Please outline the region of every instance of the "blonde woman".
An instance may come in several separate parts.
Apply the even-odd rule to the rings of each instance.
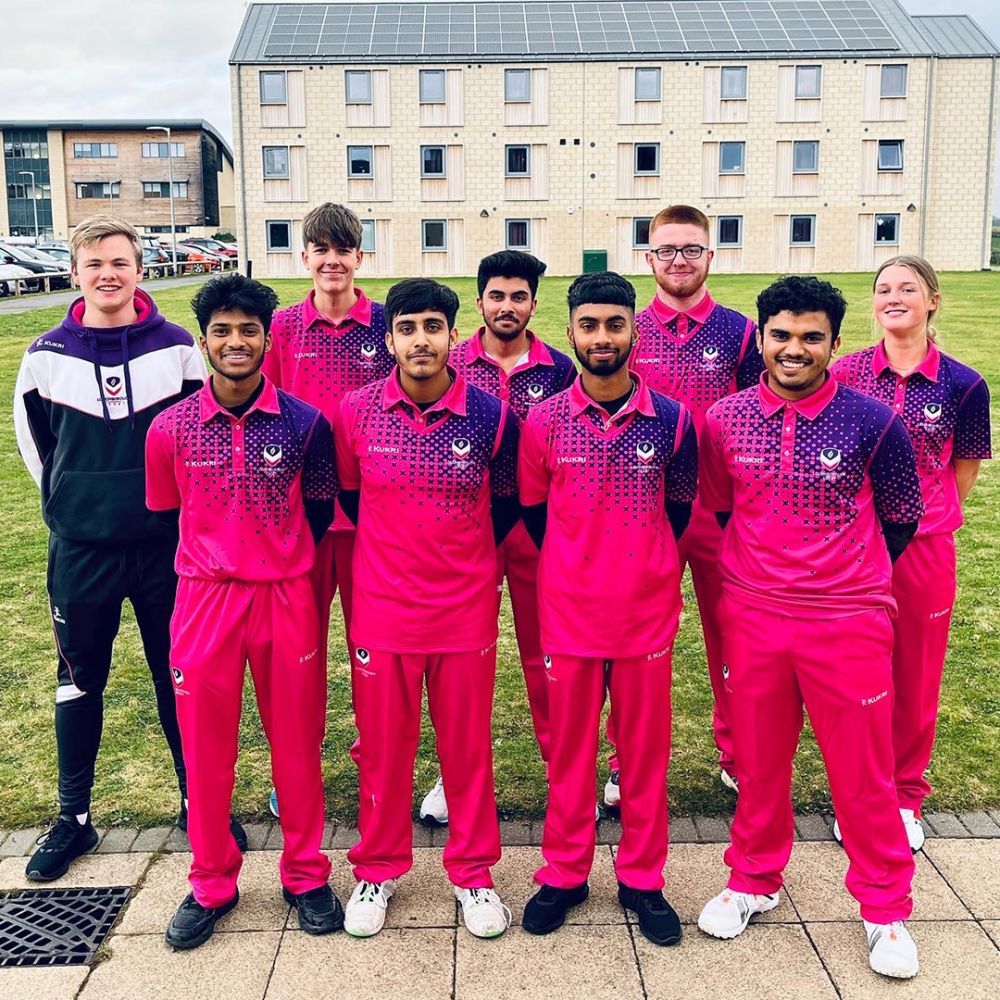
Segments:
[[[873,285],[873,313],[882,335],[878,344],[840,359],[832,369],[837,380],[889,404],[903,419],[916,453],[925,509],[917,534],[894,566],[892,590],[898,606],[893,657],[895,778],[900,809],[912,851],[919,850],[925,840],[920,818],[922,803],[931,790],[924,773],[929,764],[934,741],[940,689],[956,586],[955,532],[963,522],[962,507],[978,476],[981,460],[991,458],[989,391],[980,374],[938,350],[933,320],[941,304],[938,276],[925,259],[906,255],[888,259],[876,273]]]

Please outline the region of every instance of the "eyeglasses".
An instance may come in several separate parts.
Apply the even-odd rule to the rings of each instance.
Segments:
[[[685,260],[699,260],[708,247],[700,245],[687,245],[682,247],[664,246],[655,248],[650,251],[658,260],[665,262],[673,261],[678,254],[681,254]]]

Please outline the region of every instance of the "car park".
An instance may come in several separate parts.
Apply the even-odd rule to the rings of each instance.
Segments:
[[[0,263],[0,297],[17,294],[17,282],[21,280],[21,292],[35,290],[41,284],[28,269],[15,264]]]
[[[53,258],[41,259],[38,252],[32,253],[26,246],[0,243],[0,263],[13,263],[25,268],[33,273],[41,279],[48,279],[50,289],[69,288],[71,283],[67,267]],[[44,281],[40,279],[39,284],[44,288]]]

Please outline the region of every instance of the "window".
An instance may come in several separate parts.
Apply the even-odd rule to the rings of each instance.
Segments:
[[[261,71],[259,75],[260,104],[287,104],[286,71]]]
[[[907,86],[907,65],[881,65],[880,84],[880,97],[884,98],[905,97]]]
[[[717,220],[717,247],[739,247],[742,243],[742,232],[743,216],[719,216]]]
[[[745,100],[747,93],[747,69],[744,65],[735,67],[721,67],[721,100]]]
[[[504,100],[509,103],[531,103],[531,71],[527,69],[505,69],[504,74]]]
[[[903,171],[903,140],[878,140],[878,171]]]
[[[74,158],[116,158],[118,155],[118,148],[116,143],[74,143]]]
[[[632,229],[633,249],[640,249],[645,250],[649,248],[649,228],[652,220],[651,217],[639,217],[632,220]]]
[[[507,219],[506,224],[506,249],[529,250],[530,221],[526,219]]]
[[[790,246],[815,246],[815,215],[792,215],[790,219]]]
[[[419,95],[420,103],[427,104],[446,104],[445,87],[445,70],[419,70]]]
[[[729,141],[719,143],[719,172],[725,174],[743,174],[745,170],[745,141]]]
[[[143,227],[144,232],[150,234],[163,234],[172,232],[170,225],[148,225]],[[189,232],[189,226],[179,224],[174,226],[174,231],[179,234]]]
[[[530,149],[528,145],[509,145],[505,146],[506,177],[525,177],[530,176]]]
[[[634,171],[636,175],[659,175],[659,161],[660,147],[659,143],[636,143],[634,149]]]
[[[170,198],[169,181],[155,182],[143,182],[143,198]],[[188,198],[188,181],[174,181],[173,186],[173,194],[174,198]]]
[[[635,69],[634,87],[635,91],[635,101],[659,101],[661,97],[661,72],[659,67],[640,67]]]
[[[822,66],[795,66],[795,98],[800,99],[815,99],[821,96]]]
[[[876,214],[874,221],[874,241],[876,245],[899,245],[899,226],[900,218],[899,214]]]
[[[184,156],[184,143],[170,142],[146,142],[142,144],[142,156],[145,158],[166,158],[171,157],[176,158]]]
[[[353,178],[373,178],[373,146],[347,146],[348,166],[348,177]]]
[[[362,231],[362,237],[360,249],[367,253],[374,253],[376,248],[375,241],[376,235],[375,220],[371,219],[361,219]]]
[[[429,178],[446,177],[445,146],[421,146],[421,176]]]
[[[346,104],[368,105],[372,104],[372,78],[370,70],[346,70],[345,75],[345,84]]]
[[[264,146],[263,151],[263,174],[266,179],[289,179],[289,150],[287,146]]]
[[[446,220],[422,220],[422,251],[447,251],[446,228]]]
[[[120,186],[119,182],[93,182],[81,183],[77,182],[75,186],[77,199],[104,198],[118,197],[120,194]]]
[[[291,223],[287,220],[270,220],[265,223],[266,229],[266,243],[268,251],[291,251]]]
[[[818,173],[819,141],[794,141],[793,146],[793,173]]]

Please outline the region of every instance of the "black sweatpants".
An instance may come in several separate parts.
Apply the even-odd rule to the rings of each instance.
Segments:
[[[153,684],[160,723],[169,747],[182,796],[186,796],[186,779],[169,666],[169,627],[176,591],[174,564],[177,541],[175,534],[120,546],[83,543],[50,534],[47,584],[58,655],[58,685],[56,693],[55,724],[59,771],[59,794],[62,813],[77,814],[88,812],[103,724],[103,693],[109,677],[113,644],[119,630],[122,606],[126,597],[133,606]]]

